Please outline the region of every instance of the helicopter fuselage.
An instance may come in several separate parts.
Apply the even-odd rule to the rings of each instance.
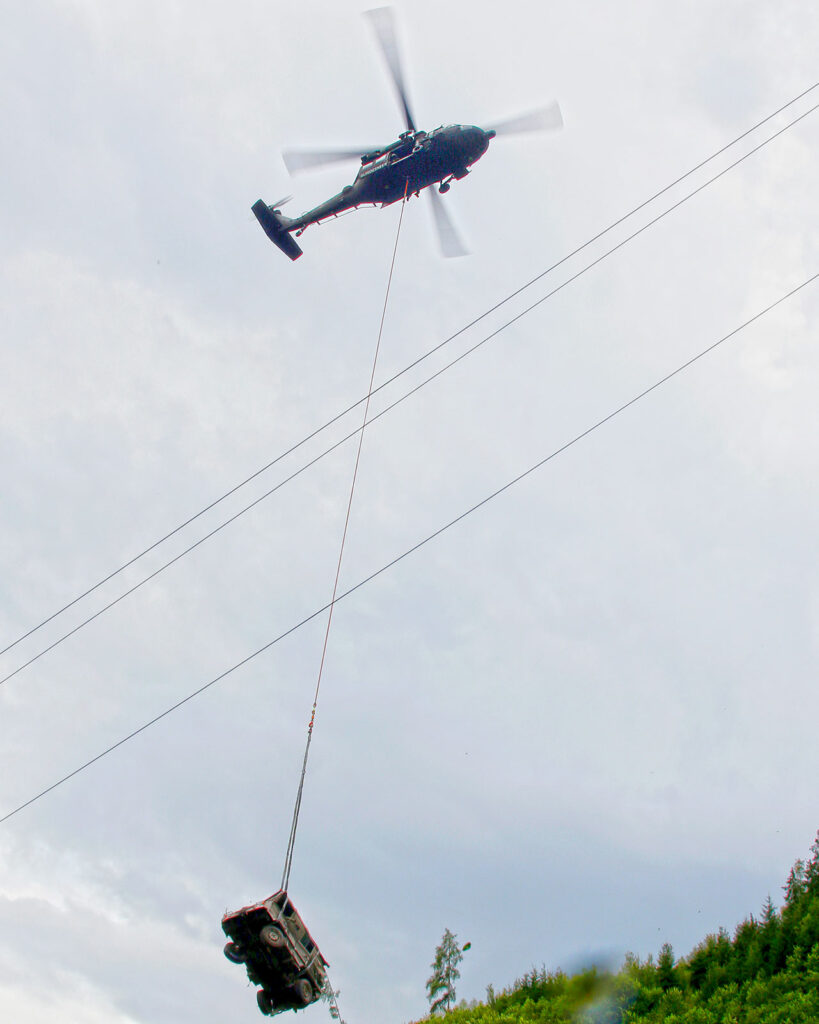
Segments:
[[[286,231],[300,235],[307,226],[363,205],[386,206],[436,183],[442,183],[445,191],[450,180],[464,177],[470,168],[486,151],[495,131],[487,132],[477,126],[451,125],[438,128],[429,133],[422,131],[406,131],[393,145],[362,155],[361,165],[354,183],[320,205],[295,218],[282,218]]]
[[[295,218],[285,217],[280,208],[285,200],[271,206],[260,199],[250,207],[268,238],[293,261],[303,254],[297,239],[308,226],[365,205],[387,206],[438,183],[441,194],[448,191],[452,180],[463,178],[471,167],[486,151],[491,140],[497,135],[560,127],[564,121],[556,103],[525,115],[499,122],[493,128],[485,129],[472,125],[444,125],[429,133],[419,130],[411,109],[401,62],[393,12],[390,7],[379,7],[366,12],[381,50],[401,108],[406,129],[394,143],[360,156],[361,165],[354,182],[324,202]],[[290,172],[359,157],[360,150],[346,148],[326,151],[285,151],[282,155]],[[465,255],[465,250],[443,204],[434,192],[429,192],[443,255]]]

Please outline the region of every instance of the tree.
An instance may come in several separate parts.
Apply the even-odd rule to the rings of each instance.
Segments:
[[[435,1013],[442,1009],[448,1011],[455,1002],[455,981],[460,978],[459,964],[463,958],[463,951],[471,947],[469,942],[462,947],[458,944],[456,936],[447,928],[435,952],[435,958],[431,965],[432,974],[426,983],[427,997],[430,1004],[430,1012]]]
[[[806,888],[812,895],[819,893],[819,833],[818,831],[811,849],[812,856],[809,862],[805,865],[804,873]]]
[[[788,907],[794,906],[799,902],[807,887],[805,877],[805,862],[801,859],[797,859],[789,875],[784,889],[785,895],[785,902]]]
[[[662,945],[657,964],[657,971],[658,979],[661,989],[665,992],[672,988],[679,987],[679,981],[675,967],[675,963],[672,946],[667,942]]]
[[[771,976],[784,967],[786,958],[783,932],[779,915],[769,895],[763,907],[759,936],[759,943],[762,956],[762,966],[764,974]]]

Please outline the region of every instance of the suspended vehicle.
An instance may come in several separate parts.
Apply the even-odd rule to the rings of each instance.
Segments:
[[[283,888],[267,899],[223,916],[222,927],[229,940],[224,948],[225,955],[231,962],[245,965],[249,981],[258,987],[257,1002],[261,1013],[271,1016],[284,1011],[301,1009],[317,1001],[328,989],[326,969],[328,965],[286,892]]]
[[[361,165],[353,184],[345,186],[341,192],[298,217],[289,218],[280,211],[287,198],[269,206],[260,198],[251,208],[268,237],[293,261],[303,254],[296,240],[308,226],[364,205],[387,206],[437,184],[429,193],[442,251],[445,256],[463,256],[466,251],[440,197],[449,190],[453,181],[463,179],[473,164],[487,151],[490,141],[498,135],[560,128],[563,123],[559,106],[555,103],[524,115],[483,128],[472,125],[447,125],[428,132],[418,129],[410,107],[397,42],[392,9],[385,7],[366,12],[373,26],[402,107],[406,129],[394,143],[362,153],[360,149],[321,151],[284,151],[283,157],[287,170],[292,173],[344,160],[359,159]]]

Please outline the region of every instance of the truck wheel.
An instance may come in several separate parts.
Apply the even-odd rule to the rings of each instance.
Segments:
[[[282,930],[278,927],[274,925],[267,925],[260,930],[260,937],[263,942],[270,947],[275,948],[282,948],[285,944],[285,936]]]
[[[236,964],[243,964],[245,959],[242,951],[239,945],[231,941],[224,946],[224,954],[228,960]]]
[[[305,978],[300,978],[293,984],[293,990],[301,1004],[306,1006],[311,1002],[313,994],[313,989],[309,980]]]
[[[265,1015],[271,1015],[272,1007],[272,1001],[269,995],[264,989],[260,989],[257,993],[257,1004],[260,1011]]]

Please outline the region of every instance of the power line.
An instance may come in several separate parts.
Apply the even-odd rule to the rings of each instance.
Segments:
[[[646,388],[533,465],[511,479],[481,500],[351,587],[289,628],[279,635],[127,735],[0,818],[0,825],[33,804],[188,703],[274,646],[340,602],[368,584],[502,494],[537,471],[687,369],[772,310],[817,280],[819,274],[815,274],[761,310],[728,333]]]
[[[746,153],[708,179],[642,226],[525,308],[488,335],[468,348],[462,353],[386,407],[367,422],[369,426],[455,365],[470,355],[566,287],[613,254],[733,169],[819,108],[816,104],[785,125]],[[232,523],[343,444],[360,433],[363,427],[359,427],[331,446],[216,527],[120,595],[115,598],[0,679],[0,685],[4,684],[74,635],[80,630],[139,589]],[[431,350],[377,388],[369,392],[362,401],[369,403],[369,398],[458,336],[457,333]],[[320,429],[284,454],[290,454],[308,440],[316,436]],[[550,271],[545,271],[537,278],[533,278],[530,285]],[[242,485],[238,485],[229,493],[233,493]],[[357,406],[351,406],[345,412],[351,411]],[[459,334],[468,329],[463,327]],[[208,507],[213,508],[218,501]]]
[[[547,275],[562,265],[641,210],[817,88],[819,83],[815,83],[768,115],[615,221],[501,300],[399,371],[376,388],[350,405],[234,486],[64,605],[19,636],[0,651],[2,656],[171,538],[334,424],[363,403],[372,395],[384,389]],[[132,592],[134,588],[101,610],[100,614]],[[56,643],[61,642],[77,630],[73,630]],[[79,627],[99,616],[94,615]],[[161,571],[179,558],[166,564]],[[187,550],[193,550],[201,541]],[[30,661],[17,670],[22,670]],[[143,582],[154,577],[154,573]]]

